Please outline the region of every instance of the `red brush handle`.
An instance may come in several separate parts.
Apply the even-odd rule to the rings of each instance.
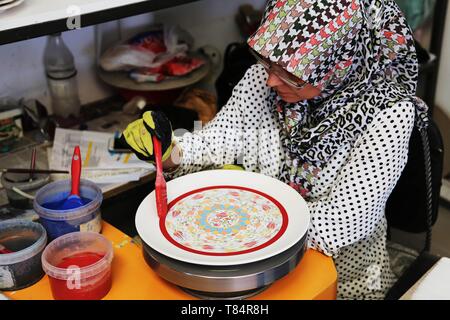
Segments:
[[[71,195],[75,195],[80,196],[79,188],[80,184],[81,170],[82,166],[81,159],[81,155],[79,146],[76,146],[74,150],[73,156],[72,159],[71,170],[72,184]]]
[[[154,149],[157,172],[157,173],[161,173],[163,172],[162,161],[162,149],[160,141],[154,136],[152,136],[153,145]]]
[[[156,171],[155,190],[157,212],[160,219],[164,217],[167,213],[167,199],[166,182],[163,175],[162,155],[161,144],[159,140],[154,136],[152,137],[157,173]]]

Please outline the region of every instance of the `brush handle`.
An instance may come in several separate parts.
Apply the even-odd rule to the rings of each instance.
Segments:
[[[163,174],[162,153],[162,149],[160,141],[154,136],[152,136],[153,146],[156,165],[156,172],[155,189],[156,203],[158,215],[162,219],[167,213],[167,199],[166,182]]]
[[[81,155],[79,146],[76,146],[74,150],[73,157],[72,156],[71,170],[72,184],[71,195],[75,195],[79,197],[80,195],[79,188],[80,184],[81,170],[82,166],[81,161]]]
[[[153,136],[152,137],[153,144],[154,150],[154,155],[156,164],[157,172],[157,173],[161,173],[163,172],[162,161],[162,149],[161,144],[157,137]]]

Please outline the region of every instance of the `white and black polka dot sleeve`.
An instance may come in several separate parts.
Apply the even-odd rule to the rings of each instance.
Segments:
[[[234,87],[232,95],[226,104],[210,123],[200,130],[190,133],[186,133],[181,137],[177,137],[176,139],[182,150],[182,156],[180,166],[174,171],[166,175],[171,178],[199,171],[206,168],[217,168],[227,164],[232,164],[244,153],[243,146],[245,140],[243,136],[251,134],[258,128],[259,121],[254,120],[261,117],[257,109],[266,104],[266,100],[268,89],[265,85],[265,80],[266,76],[263,69],[253,66],[246,73],[239,83]],[[247,159],[252,158],[251,155],[247,155]]]
[[[367,130],[358,140],[347,161],[338,174],[328,195],[308,204],[311,214],[311,225],[308,242],[309,247],[316,249],[330,256],[336,256],[341,248],[353,244],[372,234],[383,217],[385,205],[402,172],[407,161],[409,140],[414,123],[414,106],[409,102],[401,102],[396,105],[381,112]]]

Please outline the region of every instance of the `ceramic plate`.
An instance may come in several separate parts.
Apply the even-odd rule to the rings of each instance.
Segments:
[[[287,185],[275,179],[259,174],[249,172],[229,170],[210,170],[187,175],[173,180],[167,183],[169,209],[166,218],[160,220],[157,215],[154,192],[147,196],[138,208],[135,225],[142,240],[155,250],[169,257],[189,263],[208,265],[233,265],[249,263],[269,258],[286,250],[296,243],[306,234],[309,223],[309,212],[305,201],[298,193]]]
[[[0,6],[0,12],[7,10],[21,4],[24,0],[15,0],[17,1],[13,1],[13,2],[1,5]]]

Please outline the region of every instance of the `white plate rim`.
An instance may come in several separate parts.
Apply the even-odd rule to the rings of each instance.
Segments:
[[[14,7],[20,4],[26,0],[15,0],[17,1],[13,1],[13,2],[2,5],[0,5],[0,12],[5,11]]]
[[[285,251],[297,243],[307,232],[310,221],[309,209],[305,200],[296,191],[286,184],[276,179],[260,174],[246,171],[226,170],[208,170],[186,175],[167,182],[167,196],[169,202],[181,195],[193,190],[211,186],[224,185],[241,186],[266,193],[276,199],[285,208],[288,215],[288,225],[282,236],[275,242],[257,251],[237,255],[221,256],[202,255],[183,250],[169,242],[162,234],[159,227],[159,219],[156,212],[155,191],[151,192],[140,204],[137,211],[135,221],[138,233],[142,240],[153,249],[171,258],[193,264],[223,266],[245,264],[266,259]]]
[[[0,6],[9,4],[16,1],[20,1],[18,0],[0,0]]]

